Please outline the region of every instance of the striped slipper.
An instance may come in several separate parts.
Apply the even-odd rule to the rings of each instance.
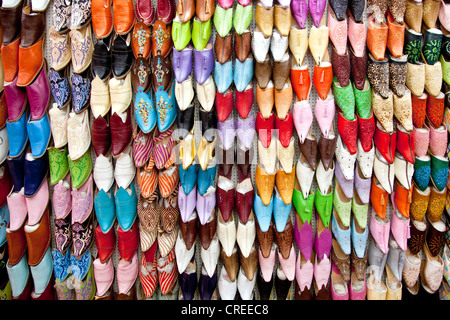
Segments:
[[[133,143],[133,156],[136,167],[141,167],[145,165],[148,161],[153,152],[154,147],[154,143],[152,138],[149,134],[145,134],[142,130],[134,136]]]
[[[175,165],[173,165],[173,166],[165,170],[160,170],[158,179],[159,189],[160,193],[163,198],[166,198],[170,196],[178,185],[179,179],[179,166]]]
[[[147,198],[151,196],[157,188],[158,182],[158,177],[156,168],[149,170],[149,171],[138,167],[137,170],[136,180],[142,196],[145,198]]]
[[[145,170],[148,171],[152,170],[155,165],[153,154],[152,153],[147,163],[144,167]]]
[[[139,223],[139,227],[140,241],[141,251],[144,252],[148,251],[156,242],[157,236],[158,234],[157,229],[152,230],[148,230],[142,223]]]
[[[157,267],[159,283],[161,289],[161,293],[165,295],[172,289],[176,282],[178,277],[177,266],[176,268],[175,252],[174,247],[166,257],[159,257]]]
[[[154,148],[153,153],[154,160],[155,164],[158,169],[165,167],[166,163],[170,158],[173,150],[176,145],[176,141],[172,139],[172,134],[174,130],[173,126],[166,131],[160,133],[157,128],[153,135]]]
[[[175,246],[178,230],[176,229],[169,233],[164,231],[164,230],[160,224],[158,227],[158,235],[157,239],[160,255],[161,257],[165,257],[169,255],[172,250]]]
[[[160,293],[159,300],[179,300],[179,294],[180,288],[179,281],[176,281],[171,290],[165,294]]]
[[[144,294],[147,298],[153,296],[157,286],[158,277],[157,272],[157,247],[156,241],[152,247],[148,250],[144,252],[141,256],[139,272],[139,277],[143,290]]]

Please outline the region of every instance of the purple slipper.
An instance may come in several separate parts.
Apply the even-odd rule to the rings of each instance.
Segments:
[[[236,125],[235,120],[231,114],[230,115],[226,120],[222,122],[218,121],[217,124],[218,134],[223,146],[224,151],[225,150],[229,150],[233,145],[236,134]]]
[[[300,28],[303,29],[305,28],[306,21],[308,13],[308,0],[292,0],[290,5],[292,14],[297,22]]]
[[[196,202],[197,194],[197,188],[198,187],[194,186],[190,193],[186,195],[183,188],[179,188],[178,194],[177,196],[178,204],[182,221],[186,223],[189,219],[193,212],[196,207],[197,201]]]
[[[358,169],[358,165],[355,166],[355,170],[354,179],[355,189],[360,199],[364,204],[368,204],[370,200],[370,195],[372,180],[371,178],[364,178],[361,174]]]
[[[295,230],[294,234],[295,240],[300,251],[307,261],[311,256],[314,245],[314,232],[311,225],[306,220],[299,231],[298,219],[300,219],[299,215],[296,215],[295,224]]]
[[[214,69],[215,62],[213,48],[212,41],[210,40],[204,50],[199,51],[194,48],[194,74],[196,79],[199,84],[203,84],[208,78],[210,76]]]
[[[217,286],[217,275],[216,271],[210,278],[207,273],[203,269],[199,280],[198,288],[201,300],[211,300],[213,294]]]
[[[240,141],[246,150],[250,148],[251,148],[254,139],[255,133],[255,126],[256,120],[255,115],[253,111],[251,111],[248,116],[247,118],[243,119],[241,117],[237,117],[237,128],[236,133]]]
[[[318,27],[322,18],[327,2],[326,0],[309,0],[309,10],[313,20],[315,26]]]
[[[353,190],[354,190],[353,186],[354,184],[353,179],[351,180],[347,180],[344,175],[338,161],[336,161],[335,164],[335,176],[339,184],[345,195],[348,199],[352,199],[353,197]]]
[[[323,231],[319,234],[318,231],[315,236],[314,247],[317,257],[321,262],[326,254],[329,259],[332,245],[332,234],[330,230],[330,229],[325,227]],[[316,214],[316,220],[317,222],[320,218],[318,214]]]
[[[180,289],[181,289],[183,295],[183,299],[186,300],[193,300],[194,298],[195,292],[197,288],[197,273],[195,269],[194,271],[189,273],[185,270],[183,273],[179,274]],[[194,258],[195,260],[195,254],[194,256],[191,260],[191,264],[193,262],[195,263]]]
[[[172,63],[175,76],[177,82],[180,83],[186,80],[191,73],[193,65],[192,64],[193,46],[190,44],[180,51],[176,50],[174,46],[173,51],[173,56]]]
[[[212,213],[212,212],[215,208],[216,204],[216,194],[215,190],[212,192],[207,191],[202,197],[198,191],[197,194],[197,198],[196,207],[199,218],[201,225],[205,225]]]

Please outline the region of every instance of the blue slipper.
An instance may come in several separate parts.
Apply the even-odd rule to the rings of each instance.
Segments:
[[[289,218],[292,206],[292,202],[288,205],[285,204],[279,193],[277,189],[275,187],[276,193],[276,195],[274,199],[274,215],[275,225],[278,232],[283,232],[285,228],[287,222]]]
[[[115,211],[115,205],[113,192],[113,188],[111,188],[108,193],[101,189],[98,192],[94,200],[94,204],[95,214],[98,222],[103,233],[107,233],[111,228],[114,224],[116,216]]]
[[[36,294],[40,294],[44,292],[51,279],[53,272],[53,261],[50,246],[46,252],[43,258],[39,264],[35,266],[30,266],[31,273],[33,278],[34,287],[34,291]]]
[[[125,232],[131,229],[135,220],[137,216],[137,196],[135,190],[134,184],[132,182],[126,190],[122,187],[117,189],[114,198],[116,209],[116,216],[120,226]]]
[[[217,89],[219,93],[223,93],[229,88],[233,81],[233,65],[232,60],[228,61],[223,64],[221,64],[217,61],[215,62],[214,73],[214,79]]]
[[[2,245],[6,243],[6,226],[9,225],[10,218],[10,214],[8,205],[6,204],[1,208],[0,209],[0,246],[4,246]]]
[[[237,59],[235,63],[234,76],[234,83],[237,91],[242,92],[246,89],[253,77],[254,71],[254,60],[252,56],[250,55],[249,57],[242,62]]]
[[[265,206],[262,202],[262,201],[260,197],[256,192],[254,200],[254,211],[261,230],[263,232],[267,232],[270,226],[272,218],[272,214],[274,209],[274,199],[272,194],[272,196],[269,205]]]
[[[47,113],[40,119],[36,120],[31,120],[31,114],[27,123],[27,132],[30,142],[31,150],[33,158],[38,158],[43,156],[47,149],[51,136],[51,132],[49,120]]]
[[[198,171],[198,165],[196,164],[192,164],[184,170],[182,164],[180,164],[179,167],[179,176],[181,185],[185,194],[189,194],[197,183]]]
[[[214,186],[215,179],[216,173],[216,165],[213,165],[215,166],[205,169],[207,170],[202,170],[201,167],[198,171],[198,179],[197,177],[198,190],[199,194],[203,196],[207,191],[210,186]]]
[[[134,105],[135,111],[135,117],[136,121],[140,128],[144,133],[148,133],[153,130],[156,125],[157,120],[156,111],[154,104],[151,90],[148,91],[148,93],[144,92],[142,87],[139,87],[137,92],[135,96],[135,101]]]
[[[22,116],[16,121],[12,122],[7,121],[6,124],[7,129],[8,137],[12,137],[9,139],[9,157],[14,158],[20,156],[24,150],[26,146],[28,141],[27,124],[27,119],[26,112],[23,112]]]
[[[166,91],[164,90],[163,86],[159,86],[157,91],[155,93],[155,103],[157,114],[156,121],[157,119],[157,125],[160,132],[163,132],[169,129],[175,121],[177,116],[177,103],[175,93],[175,79]]]

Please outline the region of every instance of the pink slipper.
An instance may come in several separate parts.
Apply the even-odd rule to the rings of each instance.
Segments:
[[[69,172],[66,177],[58,182],[55,186],[53,192],[52,199],[52,203],[54,211],[56,218],[65,218],[69,214],[72,209],[71,183],[71,177]]]
[[[429,134],[430,132],[429,141],[429,146],[431,151],[435,156],[439,156],[444,157],[447,147],[447,141],[448,139],[446,127],[442,124],[440,127],[436,129],[432,126],[430,126],[430,129]]]
[[[314,111],[316,119],[318,123],[322,133],[326,139],[328,136],[333,124],[335,115],[335,105],[334,96],[328,95],[327,99],[323,100],[319,98],[317,99]]]
[[[310,290],[314,274],[314,268],[312,263],[310,260],[304,261],[301,254],[299,254],[295,265],[295,277],[300,290],[302,292],[305,290]]]
[[[417,157],[421,157],[425,156],[428,152],[428,150],[430,142],[430,129],[425,125],[421,128],[414,128],[414,136],[415,142],[414,140],[415,148],[415,156]]]
[[[92,211],[93,207],[93,178],[92,173],[88,179],[80,188],[76,189],[74,188],[71,193],[72,195],[72,223],[78,222],[83,223],[90,215]]]
[[[353,15],[349,14],[348,37],[351,46],[356,57],[363,57],[366,46],[367,31],[366,27],[364,23],[357,23],[354,19]]]
[[[298,134],[300,143],[304,143],[309,131],[313,121],[313,116],[312,112],[311,107],[308,100],[301,100],[303,101],[298,101],[294,104],[292,113],[295,127]]]
[[[12,192],[8,195],[7,199],[7,203],[10,214],[9,230],[14,231],[19,230],[24,223],[27,218],[27,204],[23,192],[23,188],[18,192]]]
[[[97,291],[96,296],[100,297],[104,296],[111,287],[114,279],[114,267],[112,261],[112,259],[108,259],[105,263],[101,263],[100,259],[98,258],[94,260],[93,265],[94,277]]]
[[[329,30],[329,36],[331,41],[336,49],[336,51],[339,55],[343,55],[346,53],[347,43],[347,19],[341,20],[343,21],[338,21],[334,12],[330,5],[328,7],[328,17],[327,21]]]
[[[327,285],[329,281],[331,269],[331,262],[329,258],[325,255],[323,259],[319,262],[317,254],[315,257],[313,273],[314,273],[314,278],[318,288],[327,287]]]
[[[284,259],[280,251],[278,249],[278,259],[282,269],[286,276],[289,281],[293,281],[295,277],[296,254],[295,252],[294,245],[292,245],[291,248],[289,257],[286,259]]]
[[[270,253],[268,257],[264,257],[262,253],[261,248],[258,249],[258,259],[260,268],[264,281],[269,282],[272,278],[272,276],[274,268],[276,261],[276,257],[275,253],[277,246],[274,242],[272,246]]]
[[[26,202],[26,206],[28,213],[28,220],[27,225],[36,225],[41,219],[49,203],[49,189],[47,177],[36,194],[32,198],[27,197],[25,198]]]
[[[127,294],[131,289],[135,283],[138,275],[138,256],[136,251],[131,261],[127,261],[120,259],[117,266],[117,276],[118,294]]]

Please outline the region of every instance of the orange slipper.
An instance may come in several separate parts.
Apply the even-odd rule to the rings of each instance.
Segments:
[[[157,172],[156,168],[153,167],[153,168],[147,171],[145,168],[145,170],[141,168],[137,168],[137,174],[136,179],[141,192],[141,195],[145,198],[147,198],[156,190],[158,178],[157,180]]]
[[[291,83],[289,79],[288,79],[286,83],[283,88],[284,89],[279,90],[275,90],[274,98],[275,102],[275,107],[277,115],[279,119],[284,120],[289,112],[292,103],[293,97],[293,91]]]
[[[332,85],[333,79],[333,73],[332,66],[330,62],[323,62],[320,66],[316,65],[314,66],[313,77],[313,82],[320,99],[326,100],[329,92]]]
[[[401,57],[403,54],[404,41],[405,23],[397,23],[389,12],[387,18],[388,32],[387,43],[387,47],[391,54],[395,57]]]
[[[265,119],[269,118],[272,113],[273,107],[275,102],[274,99],[274,93],[275,89],[272,81],[270,81],[266,88],[262,89],[259,85],[257,85],[256,92],[256,102],[259,109],[264,119]]]
[[[287,173],[283,170],[279,170],[276,174],[276,182],[277,188],[284,203],[287,205],[291,204],[292,202],[293,191],[295,183],[295,170],[291,170],[291,172]]]
[[[37,76],[42,68],[44,64],[43,49],[44,41],[43,37],[32,46],[24,48],[19,45],[18,60],[18,67],[17,86],[28,86]]]
[[[16,78],[18,71],[19,48],[20,44],[20,36],[16,40],[6,45],[2,45],[1,49],[1,53],[4,72],[4,82],[12,82]]]
[[[374,15],[368,17],[369,23],[368,21],[367,42],[367,46],[370,52],[375,58],[376,60],[380,60],[384,59],[388,37],[388,32],[389,30],[385,20],[380,23],[376,23]]]
[[[404,217],[408,219],[410,216],[410,208],[412,200],[412,196],[413,188],[409,190],[405,188],[396,180],[395,184],[394,201],[395,205],[398,210]]]
[[[173,193],[177,186],[179,181],[179,165],[175,165],[171,167],[171,168],[159,171],[159,175],[158,180],[160,193],[163,198],[166,198]]]
[[[269,174],[263,169],[258,165],[256,169],[255,176],[255,182],[257,189],[259,195],[263,204],[267,207],[270,203],[272,198],[275,182],[276,173]]]
[[[295,66],[291,68],[291,72],[290,74],[292,87],[299,101],[307,100],[311,89],[311,81],[309,71],[307,64],[302,66]]]
[[[388,192],[383,189],[375,176],[373,176],[372,183],[372,185],[370,193],[370,200],[373,207],[373,208],[379,217],[384,220],[386,217],[386,212],[389,194],[388,196]]]
[[[122,35],[129,33],[132,29],[135,23],[134,2],[130,1],[120,0],[113,0],[113,21],[114,29],[117,34]]]

